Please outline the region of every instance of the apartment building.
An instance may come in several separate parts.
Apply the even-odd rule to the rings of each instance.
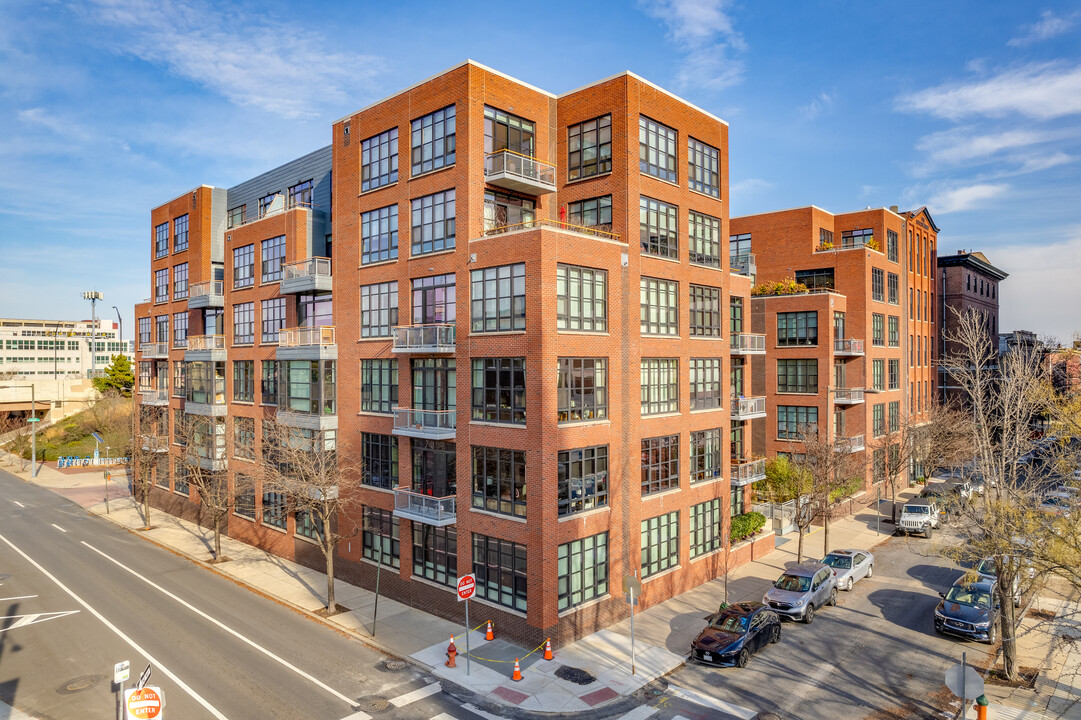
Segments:
[[[54,379],[86,378],[93,365],[100,371],[110,364],[114,355],[127,355],[130,361],[134,359],[130,342],[120,339],[117,323],[107,320],[83,321],[0,318],[0,374],[6,377]]]
[[[562,643],[628,615],[621,589],[625,575],[642,581],[639,608],[651,606],[750,559],[753,543],[728,550],[729,517],[749,509],[744,488],[764,475],[762,451],[750,438],[749,422],[763,416],[765,397],[745,394],[755,380],[747,359],[765,351],[765,338],[747,325],[753,260],[721,250],[728,225],[728,124],[629,72],[556,96],[469,61],[334,122],[331,146],[226,191],[204,186],[152,211],[154,301],[139,306],[139,373],[148,442],[162,450],[154,502],[182,515],[197,513],[168,434],[183,413],[200,419],[207,466],[229,478],[255,470],[263,438],[280,424],[306,432],[364,460],[359,536],[343,544],[335,561],[339,576],[372,588],[379,567],[383,594],[456,620],[462,612],[452,588],[458,575],[477,574],[477,603],[510,637]],[[258,491],[240,501],[228,524],[228,533],[317,568],[323,565],[308,522],[291,511],[289,499]]]

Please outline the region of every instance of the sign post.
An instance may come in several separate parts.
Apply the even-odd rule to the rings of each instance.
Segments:
[[[136,684],[135,689],[140,690],[144,687],[149,680],[152,672],[149,662],[147,666],[141,674]]]
[[[636,596],[640,597],[641,591],[641,581],[633,575],[628,574],[623,576],[623,591],[627,595],[630,606],[631,642],[630,651],[631,657],[632,675],[636,675],[635,648],[634,617],[634,609],[636,605]]]
[[[984,694],[984,680],[972,667],[967,665],[967,653],[962,653],[962,663],[951,666],[946,670],[944,683],[952,693],[961,698],[963,710],[966,701],[975,699]]]
[[[457,592],[459,601],[465,601],[465,629],[466,651],[466,659],[467,677],[470,673],[470,655],[469,624],[469,600],[475,593],[475,574],[469,574],[458,578],[457,585]]]
[[[126,660],[121,662],[114,664],[114,685],[118,686],[117,691],[121,694],[119,699],[123,700],[125,691],[124,683],[130,678],[130,662]]]

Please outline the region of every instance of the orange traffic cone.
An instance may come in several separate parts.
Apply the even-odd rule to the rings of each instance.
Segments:
[[[453,637],[451,637],[447,652],[448,661],[444,664],[450,668],[456,668],[455,659],[457,652]]]
[[[518,658],[516,658],[512,678],[513,681],[522,681],[522,675]]]
[[[494,637],[493,626],[492,622],[489,620],[487,623],[486,638],[485,636],[486,641],[491,641],[495,639]]]
[[[549,661],[554,659],[554,657],[550,641],[550,638],[546,640],[544,652],[544,659]]]

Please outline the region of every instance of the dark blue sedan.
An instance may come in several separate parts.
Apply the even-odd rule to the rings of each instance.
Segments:
[[[707,617],[708,624],[692,642],[690,658],[695,661],[722,666],[745,667],[751,655],[769,644],[778,642],[781,634],[780,617],[762,602],[744,602],[722,607],[718,612]]]

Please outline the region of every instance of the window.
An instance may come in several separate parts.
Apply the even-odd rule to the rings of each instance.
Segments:
[[[721,318],[720,303],[721,293],[720,288],[690,284],[690,334],[694,336],[717,337],[721,336]]]
[[[178,494],[185,496],[189,495],[190,487],[188,479],[189,474],[187,465],[179,458],[177,458],[174,468],[173,487],[173,491]]]
[[[361,412],[390,413],[398,403],[398,359],[375,359],[361,361]]]
[[[333,297],[329,294],[311,294],[305,293],[296,295],[296,307],[297,323],[299,327],[316,327],[333,325]]]
[[[690,255],[689,259],[691,263],[710,267],[719,268],[721,264],[720,251],[720,222],[717,218],[696,212],[690,210],[688,218]]]
[[[884,315],[876,313],[872,314],[872,344],[875,346],[884,346],[885,342],[884,337],[885,333],[884,328]]]
[[[155,280],[155,289],[154,298],[156,303],[165,302],[169,300],[168,287],[168,277],[169,271],[167,267],[154,272]]]
[[[233,344],[254,344],[254,303],[249,302],[237,304],[233,306],[234,333]]]
[[[502,228],[502,232],[524,225],[531,227],[534,220],[535,203],[531,199],[516,197],[492,191],[486,189],[484,197],[484,228],[487,233]]]
[[[894,390],[899,389],[900,381],[900,359],[889,359],[889,389]]]
[[[183,361],[173,361],[173,396],[185,397],[185,369]]]
[[[689,137],[688,142],[688,185],[691,189],[718,199],[720,186],[719,177],[720,166],[718,149]]]
[[[721,513],[721,501],[719,497],[690,507],[689,545],[690,557],[695,558],[720,549],[724,546],[722,533],[723,521]]]
[[[472,495],[472,507],[519,517],[526,517],[526,498],[525,455],[523,451],[473,446],[472,451],[473,480]]]
[[[398,178],[398,128],[393,128],[362,142],[361,163],[361,193],[397,182]]]
[[[611,114],[568,127],[568,181],[580,179],[609,172],[612,168]]]
[[[888,293],[888,303],[895,305],[899,305],[899,276],[894,273],[889,273],[887,277]]]
[[[278,370],[276,361],[272,360],[261,360],[261,401],[263,404],[276,405],[277,401]]]
[[[678,510],[663,515],[647,519],[641,521],[641,568],[642,578],[646,578],[678,565],[679,559],[679,535]]]
[[[139,342],[140,344],[152,342],[152,319],[148,316],[138,318],[138,326]]]
[[[782,359],[777,361],[777,393],[818,393],[818,359]]]
[[[241,205],[228,210],[228,227],[229,229],[243,225],[246,220],[246,205]]]
[[[173,300],[188,299],[189,292],[188,263],[181,263],[173,267]]]
[[[606,358],[558,358],[557,401],[558,423],[607,419],[607,389]]]
[[[881,391],[885,389],[885,381],[884,376],[885,372],[885,361],[882,359],[873,359],[873,389],[876,390]]]
[[[834,239],[834,235],[833,231],[828,230],[824,228],[820,228],[820,245],[828,245],[832,246]]]
[[[400,566],[399,527],[398,518],[390,511],[368,506],[363,506],[362,554],[364,558],[374,561],[380,564],[396,568]]]
[[[679,487],[679,434],[662,437],[644,438],[641,442],[641,492],[643,496]]]
[[[392,489],[398,485],[398,441],[396,436],[371,433],[361,433],[361,457],[364,474],[362,480],[363,484],[384,489]]]
[[[456,443],[429,440],[413,439],[411,443],[412,459],[412,482],[411,486],[414,491],[439,498],[456,496]]]
[[[861,247],[873,241],[874,241],[874,232],[872,228],[844,231],[842,233],[842,248],[850,248]]]
[[[599,332],[607,332],[607,271],[570,265],[558,264],[557,269],[557,329],[564,330]]]
[[[575,226],[596,228],[603,231],[611,231],[612,221],[612,199],[609,195],[575,202],[568,203],[568,223]]]
[[[398,281],[387,282],[361,286],[361,337],[389,337],[394,326],[398,325]]]
[[[898,262],[898,234],[892,230],[887,230],[887,256],[889,261]]]
[[[321,519],[308,510],[298,508],[295,512],[295,531],[296,535],[318,541],[323,531],[323,523]]]
[[[286,298],[274,298],[261,301],[261,343],[277,343],[279,339],[279,332],[284,328],[286,319]]]
[[[525,358],[473,358],[472,363],[472,419],[500,423],[525,424],[526,420],[525,371]]]
[[[663,335],[679,335],[678,300],[678,282],[648,277],[641,277],[640,282],[640,330],[642,334]]]
[[[252,478],[238,474],[236,478],[236,486],[242,489],[235,496],[233,514],[240,517],[254,521],[256,517],[256,503],[254,486],[255,482]]]
[[[690,363],[690,410],[711,409],[720,408],[722,404],[722,388],[721,384],[722,372],[722,358],[691,358]]]
[[[641,411],[644,416],[678,411],[679,389],[678,359],[670,358],[642,358],[641,363]]]
[[[287,521],[286,499],[284,494],[276,492],[264,492],[262,500],[262,523],[268,525],[285,530]]]
[[[722,471],[721,462],[722,444],[722,432],[720,428],[692,432],[690,436],[690,482],[693,483],[721,477]]]
[[[801,406],[778,406],[778,428],[777,433],[778,439],[789,439],[796,440],[800,439],[800,431],[813,426],[817,426],[818,420],[818,408]]]
[[[282,261],[285,255],[285,236],[283,235],[271,239],[263,240],[261,244],[261,282],[281,281],[283,276],[282,267]]]
[[[782,346],[817,345],[818,331],[817,312],[790,312],[777,314],[777,345]]]
[[[738,334],[743,332],[744,320],[743,310],[743,297],[733,296],[730,299],[730,332],[734,334]]]
[[[455,245],[456,223],[455,190],[451,189],[412,200],[411,245],[411,252],[413,256],[453,249]]]
[[[310,179],[292,186],[288,188],[288,207],[292,208],[297,206],[312,207],[312,199],[313,181]]]
[[[489,332],[519,330],[525,330],[525,263],[473,270],[471,274],[472,291],[471,302],[471,332]]]
[[[456,317],[456,276],[453,273],[412,279],[412,322],[416,325],[439,324],[454,324]]]
[[[888,316],[888,339],[890,347],[899,347],[899,316]]]
[[[821,269],[803,270],[797,270],[795,273],[795,282],[806,285],[810,290],[821,289],[833,290],[835,287],[835,273],[834,268],[819,268]]]
[[[557,483],[558,513],[561,516],[593,509],[607,505],[608,495],[608,446],[596,446],[563,451],[558,452],[558,479]]]
[[[188,313],[185,311],[173,314],[173,347],[181,348],[187,346],[188,324]]]
[[[336,360],[288,360],[280,362],[279,409],[283,412],[294,412],[319,415],[334,415],[336,411]]]
[[[264,196],[259,199],[259,218],[266,216],[271,210],[274,204],[280,196],[280,193],[276,192],[272,192]],[[281,208],[277,209],[280,211]]]
[[[251,459],[255,459],[255,422],[254,418],[244,417],[233,417],[234,441],[234,455],[240,458]]]
[[[879,437],[885,434],[885,404],[875,404],[873,407],[873,433],[875,437]]]
[[[160,258],[169,254],[169,223],[165,222],[155,227],[155,258]]]
[[[533,122],[487,105],[484,109],[485,149],[486,154],[507,150],[530,157],[534,156],[534,148],[535,126]]]
[[[674,259],[678,259],[678,207],[643,196],[640,200],[640,231],[641,249],[643,253]]]
[[[872,268],[872,299],[881,302],[885,300],[884,291],[884,271],[877,268]]]
[[[675,130],[660,124],[644,116],[640,116],[639,131],[640,171],[653,176],[673,183],[677,182],[677,135]]]
[[[251,244],[233,249],[233,275],[234,289],[250,287],[254,285],[254,245]]]
[[[893,401],[888,404],[889,422],[889,430],[891,433],[900,431],[900,406],[899,401]]]
[[[413,522],[413,575],[453,588],[457,581],[457,531],[455,526],[436,527],[431,525]]]
[[[604,596],[608,594],[608,533],[601,533],[558,546],[557,556],[558,586],[558,611],[562,611]]]
[[[169,316],[165,315],[155,317],[155,342],[160,343],[168,343],[170,339],[169,332]]]
[[[479,597],[524,613],[527,609],[527,581],[526,546],[479,534],[473,532],[473,571],[476,576],[476,593]]]
[[[456,129],[455,104],[411,121],[411,172],[413,176],[442,168],[454,164],[456,155]]]
[[[233,400],[239,402],[254,402],[254,361],[250,360],[243,360],[241,361],[233,361]]]

